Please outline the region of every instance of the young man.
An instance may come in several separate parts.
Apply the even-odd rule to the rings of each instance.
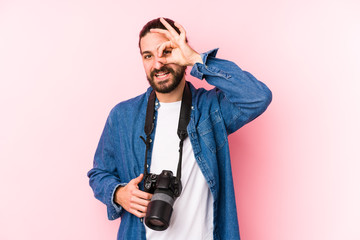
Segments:
[[[147,23],[140,32],[139,45],[146,76],[151,86],[144,94],[120,103],[112,109],[108,118],[95,155],[93,168],[88,173],[95,197],[107,205],[108,218],[111,220],[122,217],[117,239],[226,239],[240,239],[227,136],[254,119],[266,110],[272,99],[271,91],[262,83],[249,73],[241,70],[235,63],[216,58],[216,49],[200,55],[188,45],[185,31],[183,27],[169,19],[158,18]],[[168,200],[173,209],[167,229],[162,231],[153,230],[144,224],[143,217],[147,223],[146,212],[150,210],[151,202],[155,205],[155,200],[167,201],[170,190],[165,194],[159,193],[152,194],[144,190],[143,173],[150,173],[158,175],[157,182],[163,169],[179,175],[178,163],[180,163],[182,189],[179,196]],[[204,79],[216,88],[209,91],[195,88],[185,80],[185,67],[191,67],[191,75],[201,80]],[[186,127],[187,136],[179,150],[178,122],[179,118],[184,119],[182,103],[186,107],[186,101],[190,103]],[[144,124],[152,127],[153,131],[144,133]],[[153,223],[163,225],[163,219],[157,220]],[[166,207],[159,207],[160,211],[165,211]],[[152,111],[153,115],[149,115],[148,111]],[[144,164],[146,157],[147,165]]]

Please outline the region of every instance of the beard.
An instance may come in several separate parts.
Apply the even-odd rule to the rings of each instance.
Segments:
[[[182,66],[177,69],[174,69],[165,65],[158,69],[154,69],[150,74],[150,76],[147,75],[148,82],[155,91],[161,93],[169,93],[175,89],[176,89],[178,85],[179,85],[185,74],[186,66]],[[162,81],[160,81],[156,83],[154,80],[155,74],[159,73],[157,72],[169,72],[169,78]]]

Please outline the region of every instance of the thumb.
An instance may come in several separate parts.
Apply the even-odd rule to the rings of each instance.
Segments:
[[[143,178],[143,174],[140,174],[137,178],[133,179],[132,182],[137,185],[141,182]]]

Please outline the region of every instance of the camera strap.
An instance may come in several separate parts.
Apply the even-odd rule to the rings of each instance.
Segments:
[[[187,126],[190,120],[192,100],[192,97],[189,85],[186,81],[183,93],[182,98],[179,121],[178,126],[177,133],[180,140],[179,147],[179,159],[176,178],[180,181],[181,177],[182,154],[183,150],[183,143],[188,135],[187,130]],[[148,174],[147,159],[147,155],[150,148],[151,139],[150,136],[154,128],[154,121],[156,94],[154,89],[150,94],[148,101],[146,115],[145,120],[144,131],[146,135],[146,141],[141,135],[140,137],[146,145],[145,159],[144,170],[144,178],[146,178]]]

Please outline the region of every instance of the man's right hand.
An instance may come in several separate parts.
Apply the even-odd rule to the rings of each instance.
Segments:
[[[142,181],[143,177],[143,174],[141,174],[136,178],[131,180],[126,186],[117,188],[114,201],[118,204],[122,206],[125,210],[131,213],[140,218],[145,217],[146,211],[147,211],[147,207],[152,197],[152,194],[139,190],[138,184]]]

